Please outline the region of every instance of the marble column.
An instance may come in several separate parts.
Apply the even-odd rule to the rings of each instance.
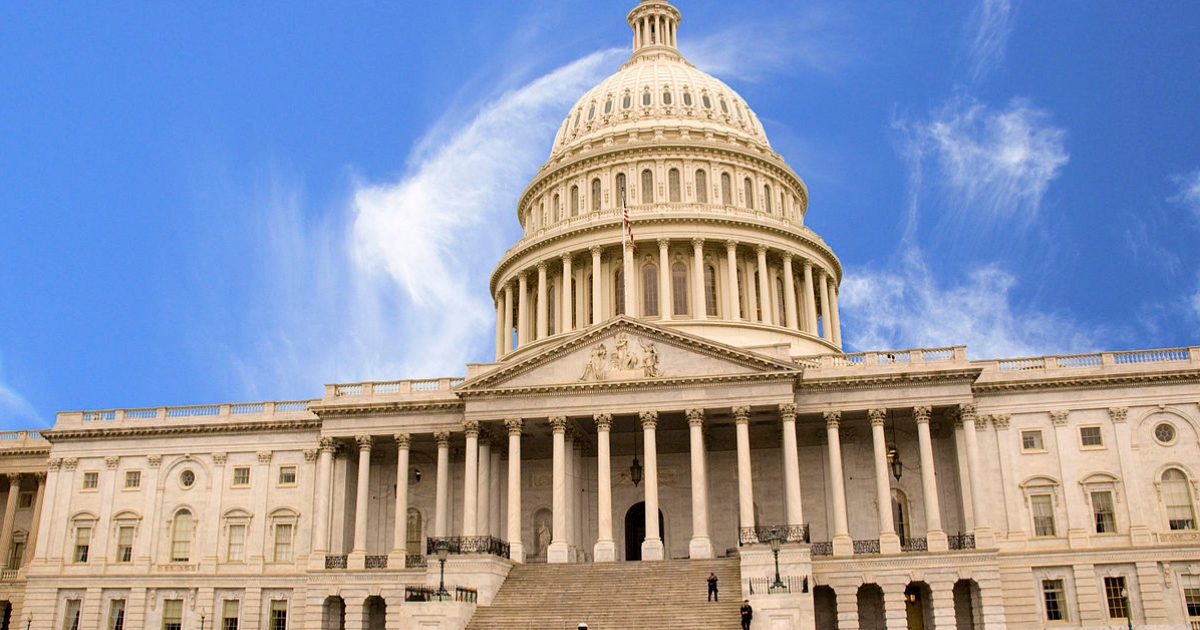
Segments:
[[[37,486],[29,534],[27,539],[26,550],[26,560],[25,565],[30,565],[35,555],[39,533],[41,518],[47,487],[47,472],[36,472],[34,474],[37,481]]]
[[[761,315],[760,322],[766,324],[775,324],[774,303],[766,258],[767,248],[764,244],[756,247],[757,256],[758,292],[758,297],[760,301]]]
[[[435,513],[434,538],[445,538],[449,530],[448,514],[449,486],[451,476],[449,446],[450,432],[437,432],[435,436],[438,450],[435,507]]]
[[[406,433],[399,433],[394,435],[398,450],[397,465],[393,548],[389,560],[389,567],[396,568],[403,568],[406,560],[407,552],[408,496],[408,476],[411,442],[411,435]]]
[[[464,474],[463,514],[462,537],[477,537],[478,492],[479,458],[479,444],[480,422],[472,420],[464,420],[462,424],[466,438]]]
[[[598,538],[594,548],[594,561],[599,562],[614,562],[616,558],[616,548],[613,533],[611,462],[611,450],[610,441],[612,421],[612,415],[607,413],[598,413],[593,415],[597,430],[598,508],[597,512]]]
[[[490,435],[485,428],[481,430],[478,441],[477,492],[476,536],[491,536],[489,521],[491,509],[490,503],[491,471],[490,463],[491,453],[491,442]]]
[[[828,285],[825,272],[821,270],[817,270],[816,276],[815,280],[819,289],[821,298],[821,338],[828,342],[832,343],[832,322],[830,314],[830,305]]]
[[[702,320],[707,319],[706,289],[705,282],[703,252],[704,238],[692,238],[693,252],[692,289],[693,319]]]
[[[505,425],[508,431],[509,440],[508,444],[507,517],[507,532],[506,539],[510,546],[510,559],[517,563],[525,563],[525,554],[522,538],[521,450],[521,437],[523,429],[523,420],[519,418],[505,419]]]
[[[590,248],[592,259],[591,274],[592,272],[592,320],[586,323],[590,325],[596,324],[604,319],[604,315],[602,311],[602,277],[601,258],[602,246],[596,245]]]
[[[352,565],[358,564],[361,569],[367,553],[366,540],[368,527],[370,462],[373,443],[373,435],[357,435],[356,440],[359,451],[357,478],[354,536],[352,550],[348,562]],[[262,458],[260,453],[260,462]]]
[[[513,289],[511,283],[504,284],[504,334],[503,343],[504,355],[513,352],[513,329],[514,325],[513,318]]]
[[[571,562],[575,562],[577,558],[578,547],[577,542],[577,529],[576,522],[578,495],[576,484],[575,466],[576,462],[575,437],[575,428],[569,424],[564,435],[564,448],[565,492],[565,508],[566,520],[565,539],[568,545]]]
[[[665,321],[672,319],[674,305],[669,258],[669,239],[665,238],[658,239],[659,253],[659,311],[661,318]]]
[[[22,475],[18,473],[6,473],[9,488],[2,525],[0,525],[0,553],[4,554],[3,558],[6,563],[12,541],[16,512],[20,491],[20,482]]]
[[[853,542],[848,532],[848,523],[843,466],[842,461],[839,430],[841,418],[841,410],[830,410],[823,413],[826,422],[830,472],[830,482],[834,515],[834,527],[833,548],[835,556],[848,556],[853,555]]]
[[[990,528],[987,523],[986,510],[986,493],[983,487],[982,464],[979,459],[979,454],[975,424],[977,417],[975,403],[964,403],[959,406],[966,446],[968,476],[971,488],[972,510],[974,521],[976,541],[976,548],[987,549],[994,547],[994,539]]]
[[[561,332],[568,333],[574,330],[574,319],[575,297],[572,289],[574,285],[573,270],[573,255],[568,253],[561,256],[563,280],[561,294],[561,303],[562,321],[558,327]]]
[[[948,547],[948,539],[942,528],[935,469],[935,464],[930,431],[931,406],[918,406],[912,409],[917,427],[922,484],[923,503],[925,515],[927,544],[929,551],[946,551]]]
[[[885,424],[887,416],[887,409],[869,409],[868,414],[872,429],[872,437],[878,526],[881,552],[887,554],[900,553],[901,544],[895,528],[891,505],[891,498]]]
[[[551,543],[547,552],[548,563],[567,563],[571,557],[567,535],[565,445],[565,434],[567,426],[567,418],[563,416],[549,417],[549,423],[552,429],[553,444],[552,465],[552,522]]]
[[[642,561],[656,561],[664,559],[664,548],[658,521],[659,509],[657,456],[656,438],[657,411],[639,411],[639,419],[644,432],[645,482],[645,510],[646,538],[642,544]]]
[[[796,435],[796,415],[797,407],[795,403],[784,403],[779,405],[780,416],[782,428],[783,444],[784,473],[787,525],[800,525],[804,523],[802,504],[798,447]]]
[[[636,298],[636,294],[634,290],[636,285],[637,273],[635,269],[634,258],[634,251],[632,247],[625,247],[623,253],[623,264],[622,268],[624,277],[623,290],[625,305],[625,314],[631,317],[638,317],[642,311],[639,305],[640,303]]]
[[[840,318],[838,306],[838,289],[834,275],[827,275],[829,286],[830,311],[832,335],[832,341],[836,346],[841,347],[841,339]]]
[[[498,437],[493,435],[492,440],[492,448],[490,456],[490,465],[491,469],[489,494],[490,493],[487,535],[498,539],[502,538],[504,528],[501,522],[502,515],[501,490],[501,448],[502,444]]]
[[[806,316],[804,331],[815,337],[818,333],[818,317],[816,308],[815,287],[814,282],[813,263],[809,260],[803,260],[804,287],[804,304]]]
[[[785,306],[785,324],[789,329],[798,330],[798,323],[794,273],[792,263],[792,255],[787,252],[783,252],[784,276]]]
[[[709,504],[707,492],[707,480],[706,459],[704,450],[703,427],[705,416],[704,409],[686,409],[689,426],[691,481],[692,515],[692,537],[689,544],[689,558],[694,559],[708,559],[714,557],[712,543],[709,534]]]
[[[316,500],[313,530],[312,548],[317,556],[325,555],[330,550],[329,539],[331,474],[335,447],[335,442],[332,437],[324,436],[319,439],[319,450],[316,485]]]
[[[740,529],[753,531],[755,526],[754,505],[749,434],[750,408],[746,406],[740,406],[732,409],[736,427],[736,439],[738,474],[739,518]],[[756,541],[756,537],[752,534],[744,540],[751,543]]]
[[[529,341],[529,334],[530,332],[528,324],[530,315],[528,305],[529,301],[528,288],[528,278],[526,273],[522,272],[518,277],[518,286],[517,297],[518,301],[517,318],[517,348],[524,348]]]
[[[498,360],[504,356],[504,338],[503,334],[505,318],[504,317],[504,299],[502,293],[496,296],[496,322],[495,359]]]
[[[728,311],[728,315],[725,319],[732,321],[741,321],[742,319],[740,312],[740,296],[738,284],[737,265],[737,241],[726,241],[727,267],[727,274],[726,285],[727,283],[726,299]]]
[[[548,314],[549,310],[548,297],[548,281],[547,266],[545,262],[539,262],[536,267],[538,274],[538,284],[537,291],[538,299],[536,317],[536,339],[543,339],[548,336]]]

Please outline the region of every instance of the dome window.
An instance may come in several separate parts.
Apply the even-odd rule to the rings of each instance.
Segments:
[[[692,96],[690,92],[685,91],[683,94],[683,104],[687,107],[693,107],[693,100]]]
[[[665,90],[662,96],[663,104],[668,106],[672,104],[672,95],[669,90]]]
[[[649,90],[648,90],[643,93],[642,100],[642,105],[647,107],[651,106],[652,102],[652,96]]]
[[[623,98],[622,106],[626,111],[632,107],[632,99],[630,94],[626,93]]]
[[[613,109],[613,100],[610,96],[606,102],[604,106],[604,114],[607,115],[611,114]]]
[[[744,120],[744,118],[742,110],[740,103],[736,103],[735,106],[736,111],[739,121]]]
[[[720,107],[723,113],[727,115],[730,113],[728,106],[725,100],[722,98],[719,102]]]
[[[705,109],[712,110],[712,103],[710,97],[705,93],[702,97],[702,104]]]
[[[590,122],[594,119],[596,108],[594,102],[589,108],[586,121]]]
[[[572,126],[576,131],[578,129],[581,115],[581,112],[576,112],[574,119],[574,123],[573,121]]]

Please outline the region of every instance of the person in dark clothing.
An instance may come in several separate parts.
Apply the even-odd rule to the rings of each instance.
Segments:
[[[740,610],[742,629],[745,630],[750,630],[753,613],[752,608],[748,600],[744,600]]]
[[[714,572],[709,574],[711,575],[707,578],[708,590],[708,601],[715,601],[719,602],[718,591],[718,579]]]

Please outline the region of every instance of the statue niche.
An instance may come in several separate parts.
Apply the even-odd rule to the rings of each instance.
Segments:
[[[614,380],[631,380],[662,377],[659,367],[659,357],[656,346],[653,341],[639,342],[641,350],[640,357],[630,346],[627,334],[622,332],[616,335],[612,352],[610,353],[606,344],[600,343],[592,348],[590,357],[579,380],[583,382],[592,382]]]

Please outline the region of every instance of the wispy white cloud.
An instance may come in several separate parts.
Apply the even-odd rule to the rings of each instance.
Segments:
[[[874,349],[966,345],[972,358],[1033,356],[1042,354],[1085,352],[1095,347],[1100,331],[1087,330],[1068,317],[1014,304],[1012,294],[1019,280],[996,264],[970,270],[960,283],[948,283],[936,277],[918,249],[907,249],[899,265],[887,268],[861,268],[848,270],[841,286],[841,308],[848,342],[853,348]]]
[[[849,51],[833,35],[838,20],[828,11],[820,8],[811,8],[802,15],[771,20],[736,21],[723,30],[695,38],[688,38],[680,42],[681,53],[691,62],[704,71],[719,77],[748,82],[759,82],[774,76],[791,75],[800,70],[807,69],[826,73],[836,71],[849,61]]]
[[[1008,39],[1014,24],[1015,11],[1011,0],[982,0],[977,6],[971,18],[970,25],[973,34],[969,50],[971,63],[970,78],[973,83],[979,82],[1004,60]]]
[[[30,428],[30,422],[35,426],[48,426],[46,422],[38,416],[37,412],[27,399],[8,383],[5,377],[3,356],[0,354],[0,427],[7,429]]]
[[[1190,298],[1187,305],[1190,309],[1190,315],[1193,320],[1200,321],[1200,274],[1198,272],[1195,293]]]
[[[1175,175],[1171,179],[1178,188],[1176,193],[1167,200],[1179,204],[1189,209],[1200,219],[1200,168],[1186,175]]]

